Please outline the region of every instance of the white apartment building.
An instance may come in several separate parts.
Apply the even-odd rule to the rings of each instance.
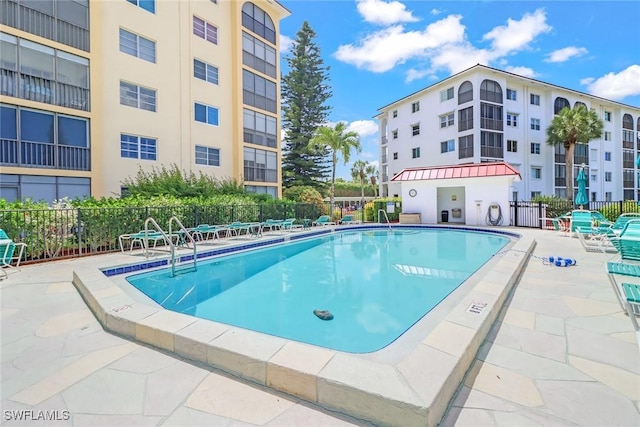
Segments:
[[[576,146],[574,160],[574,179],[581,164],[589,176],[588,189],[590,201],[638,200],[639,195],[637,158],[640,154],[640,108],[628,105],[481,65],[477,65],[381,108],[378,114],[380,141],[380,193],[383,197],[400,195],[400,184],[391,182],[391,178],[405,168],[497,161],[506,161],[520,172],[523,180],[512,185],[511,200],[528,200],[537,195],[549,195],[566,196],[565,177],[566,171],[564,147],[546,145],[546,130],[555,114],[567,106],[571,108],[581,104],[596,110],[604,125],[603,138]]]

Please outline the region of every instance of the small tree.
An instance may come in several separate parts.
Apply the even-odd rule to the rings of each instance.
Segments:
[[[345,164],[349,161],[352,148],[359,152],[361,151],[361,147],[358,133],[354,131],[347,131],[345,122],[339,122],[333,128],[329,126],[321,126],[317,128],[309,144],[313,151],[329,151],[332,159],[332,169],[330,193],[330,203],[331,209],[333,212],[335,193],[335,183],[336,167],[338,159],[338,153],[340,153]]]
[[[602,137],[603,123],[594,109],[588,110],[583,105],[579,105],[573,109],[565,107],[554,117],[546,131],[548,144],[553,146],[562,145],[565,149],[567,200],[573,200],[574,178],[573,174],[574,160],[574,153],[576,144],[587,144],[592,140]]]
[[[369,178],[370,182],[373,187],[374,193],[374,197],[378,197],[378,182],[377,184],[378,176],[378,171],[375,165],[369,165],[365,171]]]
[[[361,190],[361,206],[364,206],[365,202],[364,191],[365,184],[367,177],[367,170],[369,167],[369,162],[358,160],[354,162],[351,171],[352,178],[359,183]]]

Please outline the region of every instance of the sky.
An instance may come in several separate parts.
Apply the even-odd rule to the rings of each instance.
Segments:
[[[347,166],[340,158],[336,176],[351,180],[350,167],[356,159],[378,165],[378,124],[374,118],[380,108],[479,63],[556,85],[613,100],[640,108],[640,0],[613,1],[522,1],[518,0],[484,1],[296,0],[278,0],[292,14],[280,21],[281,65],[283,75],[288,73],[286,58],[290,56],[289,48],[305,20],[317,34],[314,41],[319,48],[324,65],[329,67],[330,85],[333,95],[327,104],[331,107],[329,126],[341,121],[360,134],[362,153],[353,153]]]

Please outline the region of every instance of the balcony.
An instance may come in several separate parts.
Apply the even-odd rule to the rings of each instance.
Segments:
[[[386,136],[382,136],[381,140],[381,144],[384,145],[386,145],[388,142],[388,138]]]
[[[481,157],[487,157],[492,158],[503,159],[504,155],[503,154],[503,147],[499,147],[481,146]]]
[[[79,147],[27,141],[20,141],[12,139],[0,139],[0,165],[7,166],[49,168],[54,169],[90,171],[90,149],[85,147]]]
[[[34,101],[85,111],[90,111],[90,106],[89,99],[90,91],[87,89],[25,74],[5,69],[0,69],[0,94],[7,96],[11,96]]]
[[[388,156],[386,155],[382,155],[381,158],[381,162],[383,163],[387,163],[387,160]]]
[[[387,182],[388,180],[388,175],[384,174],[382,176],[382,182]]]

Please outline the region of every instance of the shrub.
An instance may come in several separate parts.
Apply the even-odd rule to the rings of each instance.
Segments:
[[[382,198],[379,198],[365,204],[365,217],[366,221],[378,222],[378,213],[380,209],[384,210],[390,222],[394,222],[399,220],[399,215],[402,211],[402,207],[401,198],[397,197],[386,197]],[[387,212],[387,202],[394,202],[394,213]]]
[[[567,199],[558,197],[559,196],[537,196],[532,199],[532,202],[540,202],[546,205],[546,216],[550,218],[554,218],[562,215],[572,210],[573,208],[573,203]]]
[[[608,220],[613,222],[623,213],[634,213],[640,211],[638,203],[632,200],[627,200],[622,203],[622,213],[620,210],[620,202],[615,202],[611,203],[599,209],[599,210]]]

